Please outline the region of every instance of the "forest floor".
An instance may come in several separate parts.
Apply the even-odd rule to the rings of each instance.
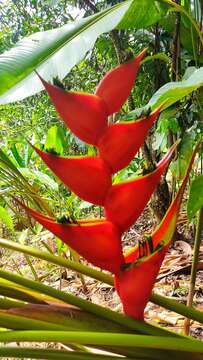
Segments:
[[[178,220],[178,227],[179,237],[170,248],[163,263],[154,288],[154,291],[171,299],[175,299],[184,304],[186,304],[188,294],[191,266],[191,261],[193,253],[194,231],[194,226],[188,223],[186,214],[182,211]],[[122,312],[122,307],[118,296],[114,288],[108,285],[84,276],[85,285],[82,284],[80,276],[71,270],[65,270],[52,264],[47,264],[45,261],[33,258],[32,262],[39,280],[46,284],[70,293],[116,311]],[[184,317],[166,310],[150,302],[149,302],[145,311],[145,319],[150,322],[163,326],[178,332],[183,332]],[[124,248],[127,249],[135,245],[138,240],[142,239],[143,233],[151,233],[154,227],[154,223],[147,207],[134,226],[123,237]],[[3,250],[1,260],[0,267],[9,271],[16,272],[27,277],[33,278],[33,274],[23,254],[14,253],[9,250]],[[193,304],[198,310],[203,311],[203,246],[201,246],[200,251],[196,284]],[[44,243],[55,242],[53,235],[46,231],[42,231],[39,235],[30,237],[29,244],[26,240],[25,244],[34,246],[40,248],[44,251]],[[203,339],[203,326],[199,323],[192,321],[189,334],[199,339]]]

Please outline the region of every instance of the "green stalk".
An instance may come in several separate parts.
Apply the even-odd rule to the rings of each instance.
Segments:
[[[29,329],[38,330],[52,330],[57,331],[62,330],[66,331],[70,329],[66,326],[61,325],[36,319],[31,318],[27,318],[24,316],[20,316],[5,312],[1,311],[0,312],[0,327],[3,327],[9,329],[20,329],[31,330]]]
[[[60,256],[56,256],[51,254],[47,252],[43,252],[37,249],[27,246],[19,244],[15,242],[4,239],[0,239],[0,245],[1,247],[16,251],[39,258],[52,263],[78,272],[105,283],[109,284],[113,286],[113,280],[112,276],[109,275],[100,271],[95,270],[78,262],[77,263],[73,261],[68,260]]]
[[[0,348],[0,357],[3,358],[3,357],[10,358],[21,358],[25,359],[26,358],[30,359],[30,358],[34,359],[61,360],[116,360],[115,356],[111,356],[92,354],[86,354],[78,352],[72,352],[61,350],[49,349],[45,349],[41,348],[37,349],[31,348],[6,347],[4,348]],[[128,360],[133,360],[137,359],[135,357],[131,358],[128,357]]]
[[[3,270],[0,270],[0,277],[21,285],[40,293],[48,295],[56,299],[61,300],[65,303],[69,304],[74,305],[88,312],[112,321],[136,331],[140,333],[148,334],[152,335],[167,336],[165,335],[179,337],[182,336],[157,326],[154,326],[131,318],[97,305],[73,295],[62,292],[38,282],[36,282]]]
[[[25,258],[27,262],[28,266],[29,266],[35,280],[38,281],[39,281],[39,279],[36,271],[35,270],[35,269],[31,261],[30,260],[30,259],[28,255],[24,255]]]
[[[18,273],[22,276],[23,276],[23,274],[20,269],[18,264],[13,257],[12,260],[14,267]]]
[[[92,326],[90,321],[90,327],[88,321],[88,315],[86,321],[87,322],[77,322],[75,326],[75,318],[70,316],[65,316],[65,314],[63,318],[60,317],[60,310],[59,313],[59,317],[52,320],[52,313],[50,316],[49,321],[42,319],[42,320],[24,316],[23,313],[18,315],[11,313],[0,311],[0,327],[3,328],[8,329],[37,331],[39,330],[48,331],[52,330],[56,332],[57,331],[75,331],[73,332],[88,331],[102,331],[105,329],[110,331],[109,334],[113,331],[117,330],[115,325],[114,327],[110,322],[110,326],[108,330],[108,324],[107,322],[103,328],[100,323],[98,327],[96,320]],[[70,345],[71,349],[86,352],[90,352],[83,345],[75,343]],[[117,349],[117,352],[122,355],[127,355],[132,354],[132,349],[131,351],[124,349]],[[111,352],[112,348],[107,346],[106,349]],[[126,329],[118,329],[122,332]],[[59,324],[63,322],[63,325]],[[41,310],[43,311],[43,307]]]
[[[134,333],[134,331],[127,328],[128,327],[121,326],[113,322],[96,316],[78,309],[74,309],[67,307],[62,307],[62,309],[60,305],[47,305],[37,306],[30,304],[25,304],[17,308],[14,305],[14,309],[12,308],[6,311],[1,309],[0,312],[0,326],[11,329],[20,330],[33,330],[37,329],[40,330],[40,322],[44,322],[44,324],[53,324],[55,325],[62,324],[62,328],[58,328],[57,330],[82,331],[109,332],[107,333]],[[34,319],[34,327],[32,326],[32,322],[28,321]],[[8,306],[6,303],[4,307]],[[20,321],[22,316],[22,322]],[[39,320],[39,326],[37,321]]]
[[[49,245],[43,240],[41,241],[43,245],[50,254],[53,254],[54,253]]]
[[[63,331],[5,331],[0,333],[0,342],[18,342],[22,341],[35,342],[50,342],[75,343],[86,345],[94,345],[128,347],[136,348],[153,349],[190,352],[203,354],[203,344],[201,341],[192,339],[182,339],[178,338],[154,336],[150,339],[148,335],[117,334],[113,333],[110,336],[108,333]]]
[[[49,312],[47,313],[49,306],[45,306],[40,308],[30,306],[29,308],[26,307],[17,313],[2,311],[0,309],[0,327],[5,329],[16,330],[24,330],[36,331],[40,330],[48,331],[46,330],[63,331],[73,331],[78,332],[83,331],[89,331],[102,332],[107,331],[108,334],[117,332],[124,333],[129,331],[126,327],[120,326],[114,323],[110,322],[80,311],[70,311],[63,314],[60,312],[61,308],[59,306],[58,311],[50,306]],[[101,349],[111,352],[115,352],[125,356],[134,355],[134,352],[131,350],[112,347],[105,346],[104,349],[101,345]],[[86,352],[90,351],[80,344],[70,344],[68,345],[71,349]],[[143,355],[142,349],[138,354]],[[26,309],[31,313],[28,316]],[[42,313],[44,309],[46,313]],[[38,313],[35,313],[37,309]]]
[[[4,297],[3,297],[1,298],[0,299],[0,309],[5,309],[16,308],[20,308],[24,306],[25,306],[25,302],[11,300]]]
[[[195,46],[194,37],[193,30],[191,26],[190,28],[191,38],[193,53],[195,63],[195,67],[198,67],[197,54]]]
[[[200,248],[201,242],[201,235],[203,227],[203,207],[201,207],[200,211],[199,211],[197,224],[195,237],[194,250],[194,254],[192,264],[190,281],[189,292],[187,301],[187,305],[190,309],[191,308],[193,303],[193,298],[195,289],[195,285],[197,272],[198,261]],[[189,334],[190,326],[190,320],[186,317],[184,324],[184,332],[185,334]]]
[[[199,5],[200,1],[198,0],[194,0],[194,15],[196,20],[198,20],[200,16],[199,9]]]
[[[151,301],[156,304],[167,309],[175,312],[182,315],[187,317],[193,320],[203,324],[203,313],[191,307],[191,308],[179,303],[175,300],[169,299],[167,298],[154,293],[153,293],[150,298],[150,302]]]
[[[50,254],[46,252],[39,251],[39,250],[4,239],[0,239],[0,246],[6,248],[24,253],[44,260],[63,267],[80,272],[97,280],[103,282],[112,286],[114,285],[113,277],[111,275],[101,272],[79,263],[65,259],[63,257]],[[198,322],[203,323],[203,313],[193,308],[189,308],[182,304],[180,304],[176,301],[162,296],[154,293],[150,296],[150,301],[169,310],[174,311],[177,313],[187,317],[193,320]]]
[[[16,299],[31,303],[38,304],[42,304],[45,302],[41,299],[36,297],[36,294],[33,295],[25,291],[27,290],[22,288],[17,288],[16,284],[12,284],[12,283],[8,285],[6,284],[1,284],[0,287],[0,294],[4,296],[8,297],[12,299]]]
[[[70,247],[69,246],[69,251],[71,256],[71,260],[72,258],[75,264],[80,264],[80,255],[74,250]],[[79,276],[83,289],[86,293],[87,290],[87,287],[84,276],[81,272],[77,272],[78,277]]]
[[[165,62],[165,63],[170,65],[171,63],[171,58],[164,53],[160,52],[161,53],[157,53],[153,55],[147,56],[141,61],[141,65],[146,64],[144,63],[150,62],[157,59],[162,61]]]

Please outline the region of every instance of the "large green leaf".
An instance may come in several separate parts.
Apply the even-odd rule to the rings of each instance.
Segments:
[[[158,2],[154,0],[144,0],[140,7],[140,0],[127,0],[92,16],[72,22],[60,28],[36,33],[18,42],[15,47],[1,55],[0,56],[0,104],[12,102],[23,99],[38,92],[43,89],[43,85],[33,70],[37,70],[46,80],[50,80],[54,77],[64,78],[74,65],[78,63],[93,46],[98,36],[105,32],[107,32],[119,25],[119,28],[123,28],[135,26],[136,28],[149,26],[156,22],[160,19],[167,10],[167,5],[158,5]]]
[[[141,0],[143,1],[137,0],[139,1],[133,1],[131,5],[127,11],[125,15],[121,21],[118,25],[118,28],[136,28],[134,29],[146,28],[154,24],[160,20],[166,14],[167,8],[166,4],[160,3],[159,1],[153,0]]]
[[[202,67],[193,72],[193,74],[186,80],[185,80],[178,82],[171,82],[166,84],[159,89],[153,96],[150,100],[148,104],[153,109],[160,105],[164,103],[163,108],[164,109],[168,107],[192,92],[203,86],[203,67]]]
[[[170,82],[164,85],[154,94],[150,100],[147,105],[139,109],[134,110],[127,115],[127,119],[130,120],[139,115],[145,109],[151,107],[152,110],[156,108],[162,104],[162,110],[167,108],[191,93],[196,90],[203,86],[203,66],[195,71],[185,80],[177,82]]]
[[[0,103],[6,103],[22,99],[38,92],[44,88],[34,71],[36,68],[47,81],[57,76],[61,79],[69,72],[71,68],[83,58],[86,53],[94,44],[98,36],[104,32],[109,31],[117,25],[132,2],[132,0],[116,5],[92,16],[69,23],[60,28],[36,33],[18,42],[15,47],[0,56]]]

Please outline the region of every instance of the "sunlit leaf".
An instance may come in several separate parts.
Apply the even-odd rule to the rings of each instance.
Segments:
[[[54,151],[55,151],[56,154],[63,155],[64,147],[65,144],[63,143],[65,142],[63,129],[62,128],[55,125],[48,130],[46,140],[44,147],[45,151],[49,152]]]
[[[149,106],[153,109],[155,109],[163,103],[162,110],[167,108],[178,101],[182,99],[196,90],[203,86],[203,66],[195,71],[185,80],[177,82],[170,82],[161,87],[152,97],[146,106],[147,109]],[[137,109],[129,113],[127,117],[130,121],[139,113],[139,109]]]
[[[133,1],[131,5],[127,11],[125,15],[121,21],[118,26],[118,28],[136,28],[134,29],[146,28],[152,25],[157,22],[166,14],[167,8],[166,4],[164,4],[158,1],[146,0],[136,0],[138,1]]]
[[[102,33],[110,31],[119,25],[119,28],[127,28],[132,27],[141,28],[150,26],[158,21],[166,12],[167,6],[156,1],[146,0],[142,2],[142,7],[139,0],[127,0],[114,6],[94,15],[67,24],[60,28],[36,33],[20,41],[10,50],[0,56],[0,81],[1,85],[0,94],[0,104],[12,102],[23,99],[40,91],[43,87],[34,70],[38,70],[45,80],[49,81],[58,76],[59,79],[64,78],[74,65],[78,63],[93,46],[96,40]]]
[[[163,103],[163,109],[167,108],[168,107],[192,92],[203,86],[203,67],[202,67],[193,72],[192,75],[186,80],[185,80],[178,82],[172,82],[168,83],[163,86],[153,95],[148,104],[148,106],[152,106],[150,107],[155,108],[158,106]]]
[[[82,59],[88,50],[92,48],[98,36],[113,29],[117,25],[132,2],[132,0],[129,0],[92,16],[69,23],[60,28],[36,33],[22,40],[14,47],[0,56],[0,80],[1,86],[0,95],[0,103],[6,103],[22,99],[38,92],[43,89],[43,85],[34,71],[37,69],[46,81],[58,76],[61,80],[70,70],[70,69]]]
[[[178,180],[182,180],[184,176],[193,150],[193,146],[195,141],[196,134],[197,133],[193,130],[190,131],[185,133],[181,142],[179,150],[179,155],[177,160],[172,164],[171,169],[173,174]]]
[[[188,202],[187,207],[187,214],[190,221],[191,221],[193,217],[196,213],[203,205],[203,175],[199,175],[192,183],[190,189],[190,193]]]

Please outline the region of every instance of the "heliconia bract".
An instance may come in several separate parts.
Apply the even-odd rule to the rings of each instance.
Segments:
[[[100,82],[96,90],[96,94],[102,98],[105,102],[107,106],[108,112],[109,115],[119,111],[124,102],[126,101],[129,96],[135,80],[138,71],[140,66],[140,63],[145,54],[147,49],[145,49],[136,57],[125,63],[120,65],[113,69],[108,72]]]
[[[21,206],[38,222],[58,237],[65,243],[94,265],[114,273],[118,273],[121,267],[124,263],[124,259],[121,244],[121,234],[115,225],[106,220],[100,220],[94,221],[90,220],[82,221],[78,220],[76,223],[70,222],[59,223],[55,220],[37,212],[23,205]]]
[[[120,297],[126,314],[140,320],[144,320],[144,310],[149,298],[158,273],[166,252],[171,241],[176,228],[176,223],[181,202],[183,194],[195,156],[197,150],[197,146],[194,151],[185,176],[182,184],[175,198],[171,204],[161,223],[151,236],[147,237],[143,242],[136,246],[125,258],[125,267],[119,272],[121,273],[115,275],[115,286]]]
[[[39,76],[53,103],[60,116],[71,131],[82,140],[97,147],[98,152],[96,156],[64,157],[45,152],[32,146],[46,164],[63,183],[84,200],[104,207],[105,213],[105,219],[75,220],[74,218],[66,217],[56,220],[21,204],[24,209],[37,221],[67,244],[94,265],[115,274],[115,286],[122,302],[125,314],[140,320],[144,319],[144,309],[149,298],[160,267],[174,233],[179,209],[183,193],[197,148],[195,149],[182,185],[161,223],[151,236],[146,237],[145,241],[139,243],[127,256],[123,255],[121,239],[123,234],[136,220],[140,215],[168,166],[178,142],[171,147],[168,152],[158,164],[155,170],[147,175],[116,184],[112,184],[112,175],[129,164],[144,141],[148,131],[160,113],[161,107],[136,121],[108,124],[108,116],[118,111],[130,95],[141,61],[146,51],[144,50],[135,58],[109,71],[100,82],[94,94],[66,91],[58,86],[51,85]]]
[[[141,60],[145,54],[146,49],[135,58],[124,64],[120,65],[108,72],[104,78],[100,82],[95,95],[86,93],[66,91],[57,86],[50,84],[39,75],[38,75],[50,97],[57,111],[65,123],[71,130],[72,132],[82,140],[96,146],[99,140],[107,126],[108,116],[109,115],[119,110],[128,97],[134,83]]]
[[[137,219],[143,210],[146,205],[159,182],[162,175],[166,169],[176,147],[175,143],[168,152],[159,163],[154,171],[144,176],[140,177],[114,185],[112,187],[107,196],[105,204],[105,212],[107,219],[115,224],[123,231],[127,230]]]
[[[57,111],[67,126],[76,136],[85,142],[94,145],[96,145],[100,137],[104,131],[107,126],[108,117],[106,106],[103,100],[99,97],[97,95],[79,92],[68,92],[54,85],[50,84],[40,77],[40,78],[52,101]]]
[[[118,293],[122,303],[125,314],[129,316],[133,317],[138,320],[144,320],[144,310],[146,305],[149,300],[150,295],[162,262],[164,258],[167,249],[166,247],[158,251],[154,254],[148,257],[148,259],[143,259],[143,262],[139,261],[131,268],[122,271],[119,275],[115,275],[115,287]]]
[[[152,113],[148,116],[135,121],[118,123],[113,124],[107,127],[100,139],[98,145],[99,153],[102,159],[106,161],[109,166],[112,173],[114,173],[127,166],[134,157],[140,147],[143,143],[148,131],[158,116],[160,111],[159,107]]]
[[[39,149],[35,147],[33,147],[42,159],[47,165],[60,179],[66,186],[70,188],[73,192],[84,200],[92,203],[98,205],[103,205],[107,194],[112,184],[111,179],[111,174],[109,168],[101,158],[97,157],[79,156],[81,157],[64,157],[50,154]]]

